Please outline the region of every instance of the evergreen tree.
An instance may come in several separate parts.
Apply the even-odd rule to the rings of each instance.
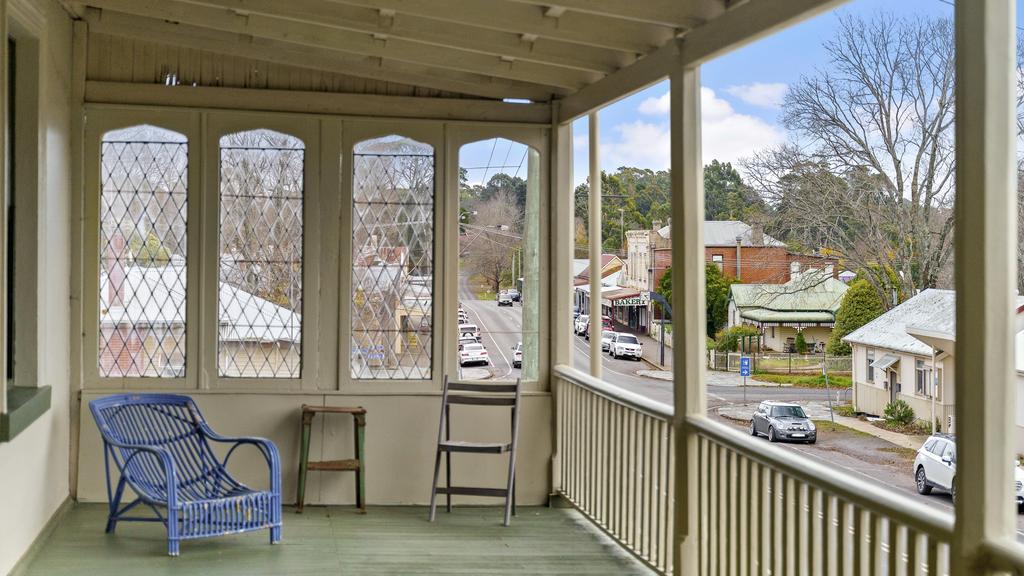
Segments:
[[[845,294],[836,315],[836,320],[826,350],[829,355],[848,355],[852,352],[850,345],[842,341],[843,337],[881,315],[885,310],[884,306],[876,291],[867,280],[860,279],[853,282]]]

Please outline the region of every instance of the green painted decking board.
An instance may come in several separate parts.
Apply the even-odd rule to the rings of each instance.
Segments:
[[[426,507],[370,507],[368,515],[357,515],[351,507],[308,507],[300,516],[290,506],[284,509],[284,543],[270,546],[267,531],[183,542],[180,558],[167,557],[162,524],[123,523],[112,536],[104,533],[106,504],[76,504],[56,528],[23,574],[45,576],[104,574],[156,576],[194,574],[214,575],[365,574],[371,575],[442,574],[535,574],[539,575],[560,574],[617,575],[653,573],[603,535],[575,510],[538,507],[522,507],[509,528],[501,526],[501,508],[492,507],[458,507],[450,514],[439,510],[437,523],[428,523]]]

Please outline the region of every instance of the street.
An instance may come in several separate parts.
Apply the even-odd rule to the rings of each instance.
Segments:
[[[927,497],[916,493],[912,472],[913,453],[878,438],[854,431],[840,430],[836,432],[820,435],[817,444],[776,444],[802,456],[855,477],[890,489],[926,506],[952,513],[953,505],[950,495],[937,491]],[[464,281],[460,292],[461,302],[472,323],[477,324],[481,332],[481,340],[490,353],[491,365],[486,368],[494,379],[515,380],[521,371],[512,367],[512,349],[521,339],[522,305],[517,302],[511,307],[498,307],[495,300],[477,300]],[[707,399],[709,416],[721,422],[745,431],[748,423],[719,417],[718,408],[731,404],[746,404],[769,400],[800,402],[827,402],[830,393],[826,389],[753,385],[755,381],[748,379],[748,386],[743,386],[741,377],[733,373],[709,371],[707,375]],[[645,361],[612,358],[607,354],[601,354],[603,378],[606,382],[670,405],[673,401],[672,381],[638,374],[659,372]],[[581,336],[573,336],[573,365],[582,371],[590,372],[590,343]],[[831,390],[832,400],[848,401],[850,392],[846,390]],[[1017,527],[1018,539],[1024,543],[1024,516],[1018,514]]]

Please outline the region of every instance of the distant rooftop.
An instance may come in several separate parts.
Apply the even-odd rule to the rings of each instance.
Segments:
[[[730,298],[740,311],[740,315],[745,319],[757,322],[814,322],[823,323],[834,322],[835,314],[849,286],[835,279],[828,272],[821,270],[812,270],[798,275],[785,284],[733,284],[730,288]]]
[[[745,222],[728,220],[726,221],[704,221],[704,244],[709,247],[718,246],[736,246],[736,237],[741,237],[741,246],[745,247],[764,246],[785,247],[784,243],[764,233],[761,243],[754,243],[755,229]],[[671,225],[667,225],[657,230],[660,236],[667,239],[671,237]]]

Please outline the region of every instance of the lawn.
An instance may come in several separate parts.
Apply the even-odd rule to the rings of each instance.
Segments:
[[[820,374],[814,375],[780,374],[771,374],[758,372],[753,375],[754,381],[768,382],[778,384],[788,384],[795,387],[816,388],[825,388],[825,376]],[[837,388],[850,388],[852,385],[852,378],[848,376],[836,375],[830,375],[828,379],[830,387]]]
[[[830,433],[842,433],[860,436],[870,437],[871,435],[861,431],[839,424],[832,423],[830,420],[813,420],[819,434],[823,432]]]

